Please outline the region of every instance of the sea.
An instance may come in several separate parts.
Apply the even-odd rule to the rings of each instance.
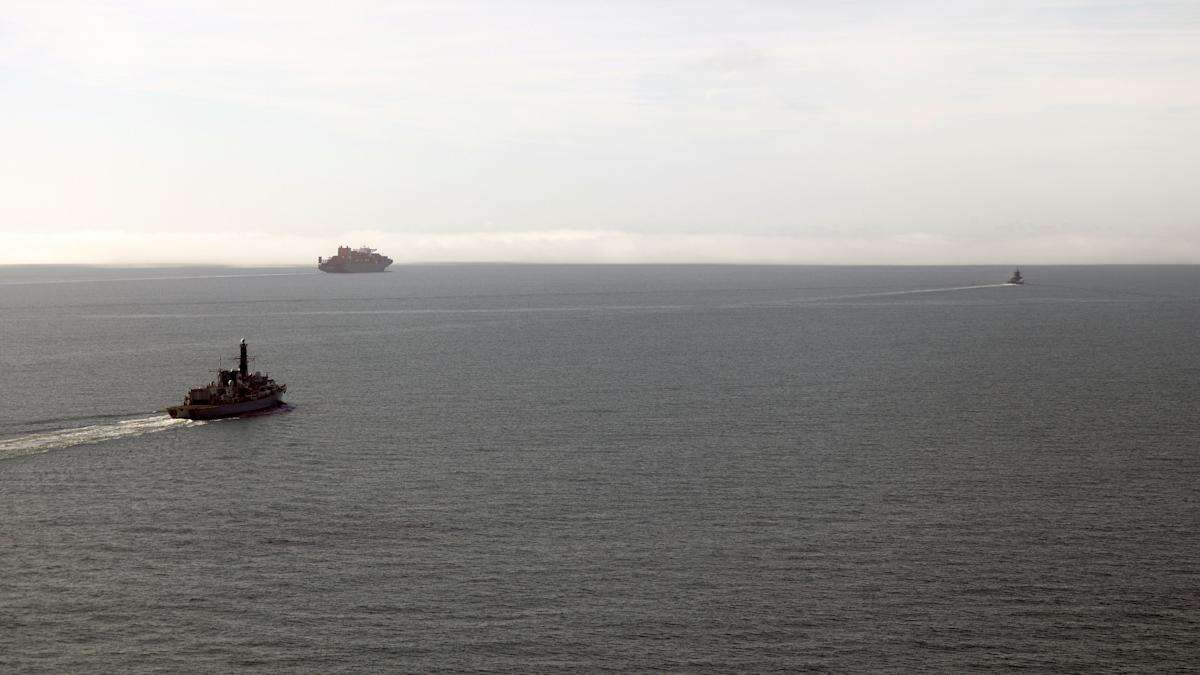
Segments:
[[[734,671],[891,672],[1195,672],[1200,669],[1200,266],[1025,267],[1026,286],[1004,285],[1012,267],[398,265],[383,274],[330,275],[307,268],[0,267],[0,670],[8,672]],[[243,337],[258,369],[287,384],[286,406],[265,414],[208,422],[173,420],[161,411],[233,364]]]

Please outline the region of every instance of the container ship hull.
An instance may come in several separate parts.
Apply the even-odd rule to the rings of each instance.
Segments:
[[[373,273],[384,272],[391,262],[358,263],[354,262],[341,264],[337,264],[332,261],[327,261],[318,265],[321,271],[332,273]]]
[[[207,405],[200,404],[173,406],[166,409],[170,417],[198,420],[205,420],[236,416],[247,413],[269,409],[281,404],[282,392],[276,392],[258,399],[231,403]]]

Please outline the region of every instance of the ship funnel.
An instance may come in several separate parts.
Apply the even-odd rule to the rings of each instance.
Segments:
[[[245,339],[243,338],[240,344],[239,369],[241,377],[246,377],[248,374],[248,368],[247,347]]]

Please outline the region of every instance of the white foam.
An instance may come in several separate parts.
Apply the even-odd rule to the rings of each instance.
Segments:
[[[97,443],[111,440],[134,437],[180,427],[197,425],[204,423],[185,419],[177,419],[162,415],[151,416],[122,420],[113,423],[92,425],[58,430],[7,439],[0,439],[0,458],[10,458],[43,453],[50,451],[79,445]]]

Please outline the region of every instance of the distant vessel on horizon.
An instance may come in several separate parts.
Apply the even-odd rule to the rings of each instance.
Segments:
[[[364,246],[357,249],[352,249],[347,246],[339,246],[337,254],[328,258],[318,257],[318,270],[330,273],[369,273],[382,272],[394,262],[390,257],[377,253],[375,249]]]
[[[1011,276],[1006,283],[1013,285],[1021,285],[1025,282],[1018,267],[1016,268]]]

